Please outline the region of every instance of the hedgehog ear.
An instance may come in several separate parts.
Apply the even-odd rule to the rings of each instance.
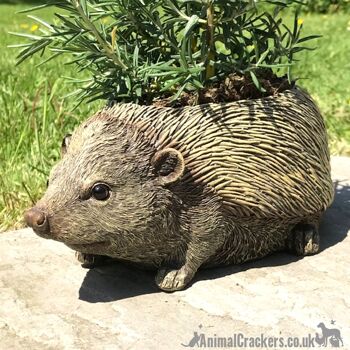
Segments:
[[[167,148],[157,152],[152,159],[151,162],[155,170],[156,175],[158,176],[161,181],[161,183],[165,185],[173,183],[179,179],[184,173],[185,167],[185,163],[182,153],[172,148]]]
[[[61,145],[61,158],[65,157],[64,156],[67,152],[67,151],[71,138],[72,135],[71,134],[67,134],[63,139]]]

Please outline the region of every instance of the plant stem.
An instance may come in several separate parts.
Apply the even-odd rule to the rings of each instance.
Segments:
[[[111,45],[110,45],[103,39],[94,25],[90,20],[88,16],[85,13],[81,5],[79,0],[75,0],[75,6],[80,15],[87,26],[94,35],[96,39],[103,49],[107,56],[108,57],[118,66],[125,70],[128,68],[121,60],[113,51]]]
[[[208,54],[206,62],[206,79],[208,80],[215,75],[215,71],[214,67],[211,63],[211,61],[215,58],[214,41],[214,13],[213,15],[214,10],[212,0],[208,0],[207,3],[207,20],[206,37],[208,50]]]

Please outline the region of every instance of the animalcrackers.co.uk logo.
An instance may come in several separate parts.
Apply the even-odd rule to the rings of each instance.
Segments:
[[[322,321],[316,326],[319,328],[315,334],[307,334],[306,336],[298,337],[281,337],[267,336],[263,334],[256,336],[247,336],[242,333],[235,333],[229,336],[223,336],[216,334],[209,335],[204,331],[202,330],[203,326],[199,324],[199,330],[193,331],[193,335],[191,339],[185,343],[180,344],[184,347],[195,348],[195,347],[202,348],[269,348],[273,349],[284,348],[307,348],[309,349],[315,347],[343,347],[344,343],[339,329],[334,327],[336,321],[332,320],[331,323],[332,327],[328,328]]]

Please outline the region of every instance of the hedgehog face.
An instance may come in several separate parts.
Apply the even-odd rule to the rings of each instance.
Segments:
[[[179,180],[184,171],[184,161],[182,155],[174,149],[169,148],[157,152],[142,142],[134,142],[131,134],[123,129],[117,130],[106,123],[96,121],[79,128],[71,138],[65,138],[62,145],[62,159],[51,171],[46,193],[36,206],[26,212],[25,219],[39,236],[60,241],[77,251],[111,256],[117,254],[122,257],[131,249],[142,251],[145,247],[145,243],[154,231],[160,231],[167,226],[168,214],[172,201],[172,193],[168,186]]]

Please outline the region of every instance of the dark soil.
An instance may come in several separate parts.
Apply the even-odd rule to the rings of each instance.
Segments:
[[[257,88],[251,78],[250,74],[240,75],[236,73],[232,73],[222,81],[216,83],[209,87],[202,90],[190,93],[186,92],[181,95],[176,101],[171,101],[171,96],[167,97],[163,97],[153,100],[152,104],[161,107],[177,107],[190,106],[211,103],[217,103],[237,101],[239,100],[254,99],[274,95],[288,89],[294,88],[295,82],[289,83],[289,82],[286,76],[278,77],[271,71],[263,71],[258,74],[258,78],[262,88],[261,91]]]

